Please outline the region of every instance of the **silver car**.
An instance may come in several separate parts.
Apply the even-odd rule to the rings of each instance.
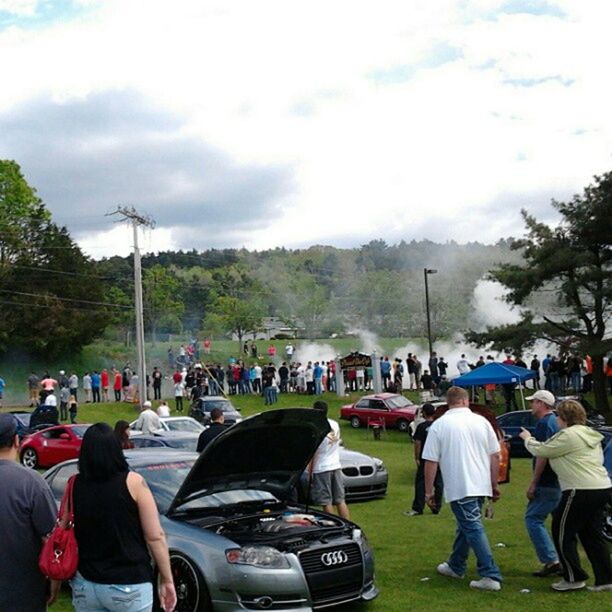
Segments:
[[[310,510],[290,500],[302,473],[330,428],[323,413],[310,409],[286,409],[269,411],[247,419],[229,428],[209,443],[201,455],[168,449],[125,451],[130,467],[144,476],[155,497],[167,537],[178,598],[177,612],[258,610],[287,610],[303,612],[353,601],[368,601],[379,595],[374,580],[374,560],[372,551],[361,529],[354,523],[318,510]],[[61,498],[67,480],[78,468],[75,460],[54,467],[44,475],[57,499]]]
[[[372,457],[360,452],[342,448],[340,452],[340,457],[346,501],[351,502],[361,501],[380,498],[386,495],[388,483],[388,472],[382,460]]]

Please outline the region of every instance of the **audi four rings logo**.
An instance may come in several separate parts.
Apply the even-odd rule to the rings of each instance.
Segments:
[[[338,550],[325,553],[321,555],[320,559],[323,564],[328,567],[336,565],[341,565],[347,563],[348,559],[348,555],[343,550]]]

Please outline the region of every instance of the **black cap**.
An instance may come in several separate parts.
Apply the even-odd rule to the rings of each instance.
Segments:
[[[0,446],[8,446],[9,444],[14,438],[17,432],[17,425],[16,418],[12,414],[8,414],[0,414]]]

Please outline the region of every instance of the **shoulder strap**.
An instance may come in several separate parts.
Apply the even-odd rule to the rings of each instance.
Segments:
[[[63,521],[67,524],[72,524],[74,521],[73,496],[73,492],[74,484],[77,476],[75,473],[68,481],[62,500],[58,516],[58,520]]]

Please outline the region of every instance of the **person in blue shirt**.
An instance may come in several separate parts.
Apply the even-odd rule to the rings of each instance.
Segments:
[[[549,368],[552,360],[550,354],[547,354],[545,358],[543,359],[542,364],[542,368],[544,373],[545,379],[545,390],[551,391],[552,384],[551,379],[549,372]]]
[[[528,504],[525,515],[525,524],[539,560],[543,565],[541,569],[532,574],[537,577],[546,577],[560,574],[562,570],[554,544],[545,524],[546,519],[557,507],[561,499],[561,492],[556,474],[550,466],[548,460],[542,457],[533,457],[533,476],[527,491]],[[553,410],[555,405],[555,397],[550,391],[538,390],[532,396],[524,399],[532,402],[531,407],[532,413],[538,420],[535,429],[534,436],[538,441],[543,442],[555,435],[560,430]]]
[[[322,383],[323,369],[320,365],[318,361],[314,363],[313,376],[315,388],[315,395],[322,395],[323,390],[322,389]]]
[[[389,383],[391,379],[391,365],[388,357],[384,357],[383,361],[381,357],[381,365],[380,363],[381,370],[381,374],[384,390],[386,391]]]
[[[92,401],[99,403],[101,401],[100,396],[100,392],[101,378],[100,374],[95,370],[91,375],[91,379]]]

